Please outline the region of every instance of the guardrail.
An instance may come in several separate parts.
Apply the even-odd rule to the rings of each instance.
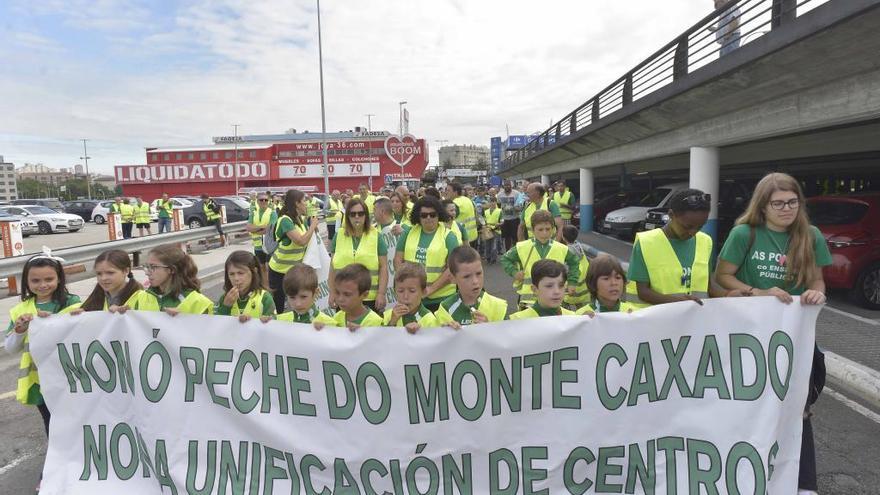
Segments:
[[[634,102],[676,81],[687,77],[690,73],[759,38],[793,21],[808,11],[822,4],[834,0],[731,0],[704,18],[543,132],[531,138],[525,146],[502,161],[500,171],[505,171],[545,151],[547,147],[559,145],[584,133],[585,128],[630,105]]]
[[[164,244],[190,242],[209,238],[217,235],[215,226],[187,229],[168,233],[158,234],[135,238],[103,242],[54,250],[53,254],[65,259],[65,265],[78,264],[94,260],[101,252],[111,249],[122,249],[131,254],[143,252]],[[12,278],[20,276],[26,261],[36,253],[26,255],[0,259],[0,278]],[[224,224],[224,233],[229,234],[244,231],[247,221]]]

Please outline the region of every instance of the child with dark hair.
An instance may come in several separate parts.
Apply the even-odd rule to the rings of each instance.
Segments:
[[[458,329],[465,325],[498,321],[503,321],[507,313],[507,302],[488,293],[484,289],[484,274],[480,254],[470,246],[464,245],[456,248],[450,253],[447,263],[457,287],[456,293],[443,300],[435,314],[439,324],[446,325]]]
[[[603,253],[593,259],[589,266],[586,277],[586,283],[592,302],[578,309],[576,313],[580,315],[586,314],[590,315],[607,312],[625,312],[629,313],[639,308],[634,305],[623,300],[626,283],[626,273],[618,260],[610,255]]]
[[[535,303],[529,308],[510,315],[510,320],[549,316],[574,315],[575,313],[562,307],[568,273],[566,265],[552,259],[544,259],[535,263],[531,270],[532,290],[536,297]]]
[[[102,252],[95,260],[94,267],[97,283],[92,292],[85,301],[70,313],[78,313],[84,311],[106,311],[124,313],[129,309],[140,310],[159,310],[154,298],[146,294],[141,284],[136,281],[132,273],[132,266],[128,253],[122,250],[116,249]]]
[[[374,327],[383,325],[383,319],[363,303],[368,294],[372,283],[369,270],[361,264],[354,263],[347,266],[335,272],[333,287],[336,302],[339,308],[334,317],[334,326],[345,327],[352,331],[356,330],[362,327]],[[324,327],[323,323],[316,321],[312,323],[318,330]]]
[[[563,241],[568,247],[570,252],[578,258],[578,265],[579,275],[577,283],[568,287],[564,301],[564,305],[569,309],[576,310],[586,304],[590,301],[590,294],[586,282],[587,274],[590,264],[587,254],[587,246],[578,241],[579,233],[578,228],[572,225],[566,225],[563,229]]]
[[[164,244],[153,249],[148,253],[147,262],[143,267],[150,283],[150,287],[146,292],[156,300],[152,303],[160,310],[174,316],[180,313],[195,314],[212,314],[214,309],[214,302],[199,292],[201,286],[198,277],[198,269],[191,257],[187,254],[176,244]]]
[[[420,329],[438,326],[434,313],[424,306],[422,302],[427,286],[427,276],[423,266],[416,263],[404,262],[396,272],[394,279],[394,288],[397,302],[394,308],[384,311],[384,326],[403,326],[411,334],[416,332]]]
[[[316,323],[334,325],[336,321],[331,317],[318,310],[315,304],[319,283],[316,271],[313,267],[305,264],[298,264],[293,267],[285,274],[282,287],[287,298],[287,304],[292,310],[277,316],[278,321],[312,324]]]
[[[246,322],[252,318],[269,317],[275,315],[275,307],[272,295],[264,289],[263,273],[255,254],[246,251],[238,250],[230,254],[225,263],[224,284],[224,294],[218,299],[215,309],[215,314],[222,315],[237,316],[241,322]]]

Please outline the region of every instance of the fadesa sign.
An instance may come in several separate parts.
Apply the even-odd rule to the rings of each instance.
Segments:
[[[415,137],[406,133],[403,137],[393,135],[386,138],[384,145],[387,156],[399,167],[404,167],[417,155],[423,155],[422,147],[418,144]]]
[[[238,180],[269,179],[269,168],[267,162],[239,162],[237,177],[235,171],[235,163],[180,164],[176,165],[117,165],[115,169],[116,181],[120,184],[145,184],[157,182],[225,182]]]

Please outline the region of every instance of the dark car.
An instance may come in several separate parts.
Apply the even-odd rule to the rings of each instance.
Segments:
[[[101,201],[95,200],[77,200],[73,201],[67,201],[63,203],[64,212],[78,215],[83,218],[83,220],[87,222],[92,220],[92,213],[95,207]]]
[[[638,203],[649,191],[643,190],[633,190],[631,191],[621,191],[603,195],[595,198],[593,211],[594,217],[594,221],[593,225],[595,230],[602,231],[604,218],[609,212]]]
[[[724,181],[719,189],[720,199],[718,203],[718,233],[717,244],[718,250],[726,239],[737,218],[743,213],[750,199],[752,188],[743,183],[732,181]],[[651,208],[646,215],[645,230],[663,227],[668,223],[668,208]]]
[[[819,228],[828,243],[832,256],[833,263],[822,270],[827,287],[835,289],[848,289],[859,304],[865,307],[876,310],[880,309],[880,193],[863,193],[843,196],[821,196],[808,199],[807,206],[811,222]]]
[[[51,209],[62,213],[66,212],[63,204],[56,198],[40,198],[38,199],[18,199],[10,201],[12,205],[38,205],[45,206]]]
[[[226,207],[226,212],[227,222],[232,222],[245,221],[249,218],[250,206],[248,202],[236,197],[213,197],[215,203]],[[193,205],[183,209],[185,222],[190,228],[198,228],[208,225],[206,217],[204,213],[202,199],[194,200]]]

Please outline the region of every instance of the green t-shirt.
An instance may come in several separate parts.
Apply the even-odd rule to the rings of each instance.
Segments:
[[[160,218],[169,218],[171,217],[170,213],[173,209],[173,204],[169,199],[167,203],[168,206],[165,206],[164,202],[160,199],[157,204],[158,216]]]
[[[270,292],[265,291],[261,299],[262,309],[261,316],[271,316],[275,315],[275,306],[274,301]],[[231,315],[232,307],[223,305],[223,300],[227,294],[223,293],[217,302],[215,309],[215,314],[220,315]],[[243,314],[247,306],[248,298],[239,298],[236,304],[240,313]]]
[[[422,230],[416,251],[416,260],[406,260],[424,265],[426,264],[427,250],[437,232],[427,233]],[[405,252],[405,248],[408,236],[413,228],[405,225],[396,245],[396,250],[400,252]],[[453,232],[447,230],[447,235],[445,241],[447,252],[450,252],[459,245],[458,241]]]
[[[806,290],[803,286],[790,288],[785,280],[786,274],[785,256],[789,243],[789,234],[785,232],[777,232],[762,226],[755,227],[754,244],[749,248],[750,237],[750,225],[738,225],[732,229],[719,255],[721,259],[738,267],[736,278],[743,283],[759,289],[768,289],[774,287],[779,287],[794,295],[800,295]],[[814,248],[817,267],[832,265],[832,258],[824,238],[818,228],[811,226],[810,230],[814,240]]]
[[[444,311],[456,322],[462,325],[470,325],[474,323],[474,317],[472,309],[478,308],[485,292],[483,290],[473,306],[466,305],[461,299],[459,292],[457,292],[443,300],[440,304]]]
[[[569,247],[565,257],[565,264],[568,269],[567,283],[570,285],[577,285],[580,279],[580,256]],[[504,254],[500,260],[502,267],[507,274],[512,277],[523,268],[516,245],[514,245],[511,249]],[[533,260],[545,259],[549,253],[552,246],[556,241],[552,240],[543,244],[532,238],[536,254],[531,255]]]
[[[350,322],[362,326],[370,327],[383,326],[383,318],[373,311],[368,309],[362,316]],[[347,327],[348,319],[347,321],[346,312],[339,310],[333,317],[336,326],[343,327]]]
[[[380,234],[378,237],[378,241],[377,246],[378,256],[387,256],[388,247],[384,236]],[[331,242],[330,251],[331,255],[336,252],[336,247],[337,239],[341,232],[344,232],[341,230],[335,233],[333,238]],[[356,251],[360,243],[362,237],[352,237],[352,241],[353,247]]]
[[[37,311],[44,311],[51,314],[55,314],[67,307],[82,302],[79,296],[72,294],[68,294],[67,297],[66,302],[63,307],[59,307],[55,301],[50,301],[43,303],[35,303]],[[14,327],[14,321],[11,320],[7,328],[7,333],[11,331]]]
[[[277,227],[276,233],[279,240],[279,245],[289,246],[294,242],[286,234],[295,228],[294,221],[288,217],[282,216],[279,221]]]
[[[671,246],[677,257],[679,262],[682,266],[682,278],[690,278],[696,250],[696,236],[686,240],[673,239],[668,238]],[[650,282],[649,274],[641,247],[639,242],[635,242],[629,264],[627,276],[628,280],[632,280],[638,282]],[[710,259],[710,273],[714,268],[714,261]]]

